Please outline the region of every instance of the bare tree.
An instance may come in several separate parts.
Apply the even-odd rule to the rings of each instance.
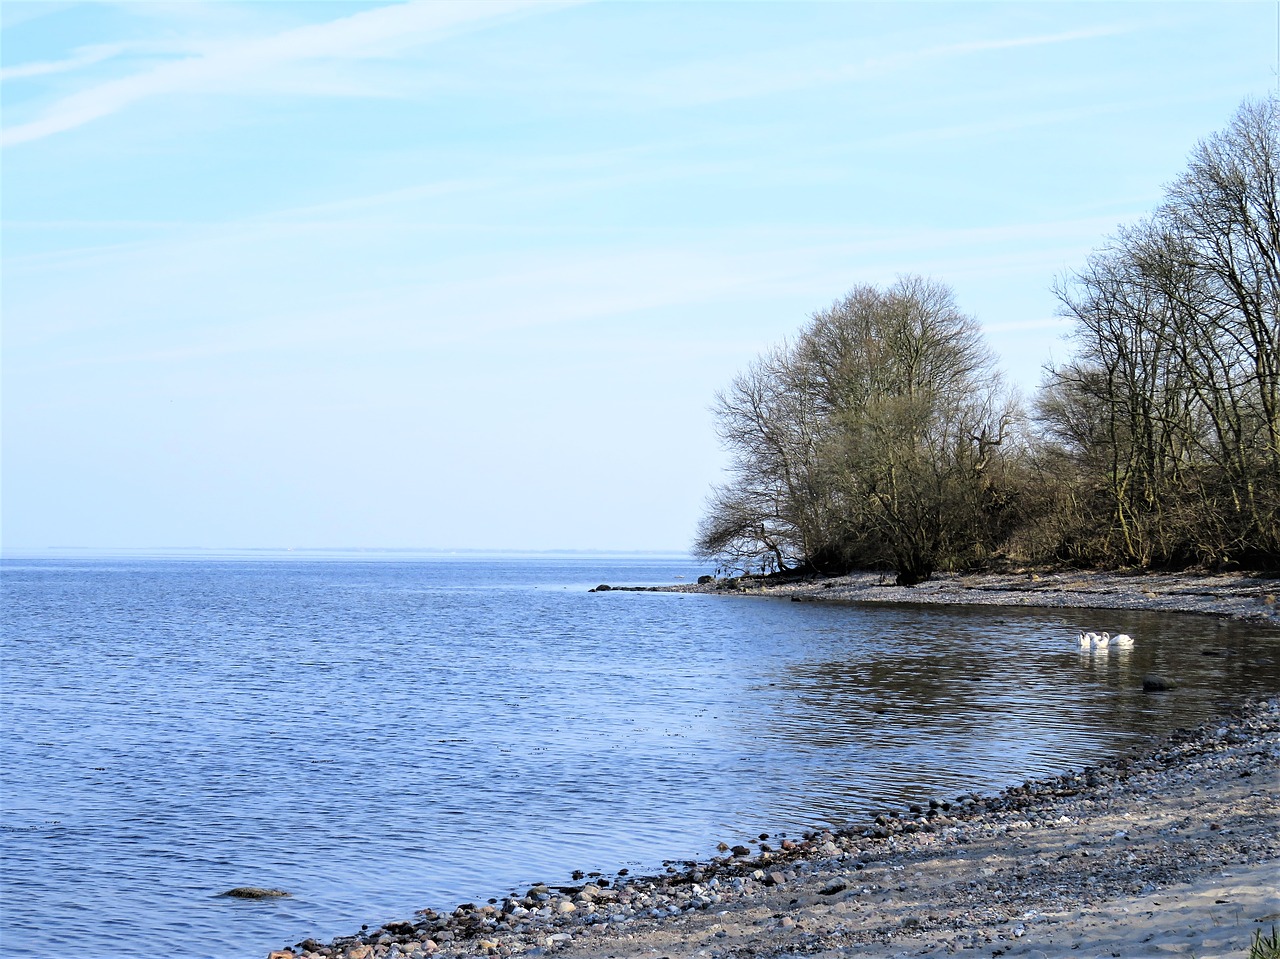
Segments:
[[[1067,314],[1076,321],[1077,355],[1070,363],[1050,371],[1039,404],[1042,423],[1078,469],[1077,491],[1094,529],[1093,559],[1142,565],[1178,565],[1190,563],[1273,565],[1280,559],[1280,207],[1276,195],[1280,156],[1280,103],[1275,98],[1243,104],[1228,129],[1205,140],[1194,151],[1187,171],[1169,187],[1164,204],[1147,220],[1122,231],[1056,290]]]
[[[989,514],[997,502],[990,467],[1016,420],[1016,408],[1002,396],[991,353],[984,347],[977,324],[958,310],[949,287],[917,277],[904,277],[886,291],[863,285],[812,318],[793,343],[768,352],[719,396],[716,408],[722,438],[733,454],[733,481],[713,494],[695,546],[702,553],[784,569],[799,565],[823,570],[858,565],[893,566],[901,584],[920,582],[941,566],[971,561],[991,548]]]
[[[732,454],[730,482],[714,490],[694,544],[696,553],[717,558],[746,570],[786,571],[821,554],[828,537],[818,453],[822,424],[816,387],[807,371],[796,360],[795,351],[784,345],[764,354],[717,396],[715,407],[721,438]]]

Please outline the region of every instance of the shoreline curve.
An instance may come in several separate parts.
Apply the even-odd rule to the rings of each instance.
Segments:
[[[796,601],[968,605],[1058,608],[1146,610],[1197,613],[1280,627],[1280,576],[1251,573],[1208,574],[1198,573],[1138,573],[1039,569],[1004,573],[939,573],[929,580],[911,587],[894,586],[892,573],[864,571],[829,577],[730,577],[703,584],[681,584],[657,587],[609,587],[618,591],[647,591],[788,597]]]
[[[873,824],[724,850],[724,856],[652,876],[620,875],[570,886],[535,885],[527,894],[439,913],[430,910],[326,943],[309,940],[270,953],[268,959],[449,959],[556,955],[565,959],[767,959],[798,954],[828,959],[963,955],[1052,959],[1100,955],[1239,956],[1280,926],[1280,695],[1244,703],[1225,718],[1173,733],[1144,750],[1076,771],[1008,787],[997,795],[949,797],[877,817]],[[789,596],[793,601],[920,603],[1166,610],[1220,616],[1280,629],[1276,598],[1280,580],[1241,575],[1107,574],[1073,572],[945,575],[914,587],[892,587],[876,572],[794,583],[612,588],[630,590]]]

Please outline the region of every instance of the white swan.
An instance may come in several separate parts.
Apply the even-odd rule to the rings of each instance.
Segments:
[[[1078,644],[1080,649],[1104,649],[1111,647],[1122,649],[1132,649],[1135,645],[1133,637],[1123,632],[1113,637],[1107,632],[1098,633],[1090,631],[1078,633]]]

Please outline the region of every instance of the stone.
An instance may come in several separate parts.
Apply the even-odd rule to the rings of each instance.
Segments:
[[[292,895],[284,890],[246,886],[244,887],[236,887],[220,894],[219,896],[246,899],[260,899],[288,897]]]
[[[1142,687],[1145,692],[1169,691],[1175,688],[1174,682],[1156,674],[1148,674],[1143,677],[1142,682]]]

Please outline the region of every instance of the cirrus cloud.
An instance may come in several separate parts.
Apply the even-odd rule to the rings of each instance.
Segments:
[[[415,2],[383,6],[326,22],[293,28],[268,36],[225,43],[202,54],[164,63],[126,77],[103,82],[58,99],[38,118],[9,127],[0,134],[0,146],[12,146],[49,137],[111,115],[147,98],[172,93],[214,92],[221,93],[253,92],[264,77],[281,67],[317,61],[346,61],[394,58],[413,48],[510,18],[558,8],[566,4],[530,0],[493,0],[485,3],[449,2]],[[114,49],[90,48],[64,61],[35,63],[6,68],[5,80],[75,69],[113,55]]]

